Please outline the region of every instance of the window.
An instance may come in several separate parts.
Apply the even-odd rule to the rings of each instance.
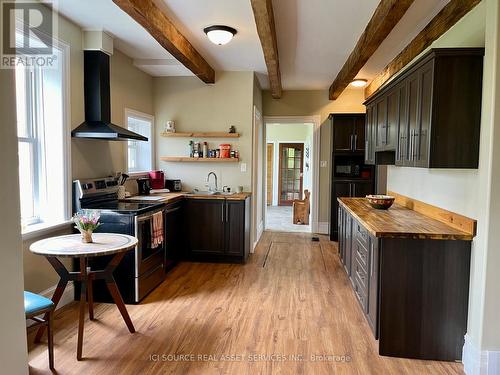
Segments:
[[[19,174],[21,217],[23,232],[29,231],[31,226],[37,224],[49,225],[59,223],[69,219],[70,207],[68,198],[69,188],[69,161],[66,156],[67,144],[69,136],[65,123],[66,98],[65,89],[65,50],[62,46],[59,50],[55,44],[54,53],[57,57],[57,66],[48,68],[36,67],[17,67],[15,72],[16,80],[17,124],[19,163]]]
[[[148,138],[148,141],[144,141],[128,140],[128,154],[127,158],[128,164],[128,172],[136,173],[149,171],[153,169],[153,150],[152,145],[153,121],[153,117],[149,115],[130,110],[125,110],[125,116],[128,130],[132,131]]]

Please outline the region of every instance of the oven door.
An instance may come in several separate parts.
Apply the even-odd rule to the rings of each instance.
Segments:
[[[136,258],[135,277],[138,277],[153,270],[154,269],[163,264],[165,253],[165,240],[156,247],[152,247],[152,226],[153,214],[156,212],[163,212],[163,210],[156,210],[158,211],[137,216],[135,224],[135,234],[138,240],[135,256]]]

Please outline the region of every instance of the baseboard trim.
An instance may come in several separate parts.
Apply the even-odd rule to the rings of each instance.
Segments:
[[[464,370],[467,375],[495,375],[500,374],[500,351],[492,351],[484,350],[482,351],[476,347],[468,335],[465,335],[465,343],[463,349],[462,362],[464,365]]]
[[[329,222],[318,222],[317,231],[318,234],[329,234],[329,230],[330,224]]]

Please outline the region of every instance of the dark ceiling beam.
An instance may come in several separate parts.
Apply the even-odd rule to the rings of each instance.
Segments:
[[[336,100],[357,75],[362,68],[400,20],[414,1],[415,0],[382,0],[379,4],[352,52],[333,82],[329,89],[329,100]]]
[[[272,0],[251,0],[251,3],[258,33],[263,51],[269,77],[271,93],[272,97],[277,99],[282,96],[282,89],[277,42],[272,4]]]
[[[466,14],[474,8],[482,0],[451,0],[427,25],[383,70],[382,72],[377,75],[365,89],[365,97],[368,97],[376,91],[387,81],[401,70],[428,47],[437,39],[454,25]]]
[[[187,38],[183,36],[164,13],[154,4],[153,0],[113,0],[114,3],[148,31],[152,35],[155,40],[181,63],[205,83],[215,83],[215,71],[192,45]]]

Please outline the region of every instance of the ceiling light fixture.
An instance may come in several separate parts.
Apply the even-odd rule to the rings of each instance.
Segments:
[[[220,25],[214,25],[205,28],[203,30],[211,42],[218,45],[224,45],[230,42],[234,36],[237,32],[237,30],[228,26]]]
[[[357,87],[363,87],[367,85],[367,81],[366,79],[362,79],[356,78],[358,79],[354,79],[351,83],[352,86]]]

